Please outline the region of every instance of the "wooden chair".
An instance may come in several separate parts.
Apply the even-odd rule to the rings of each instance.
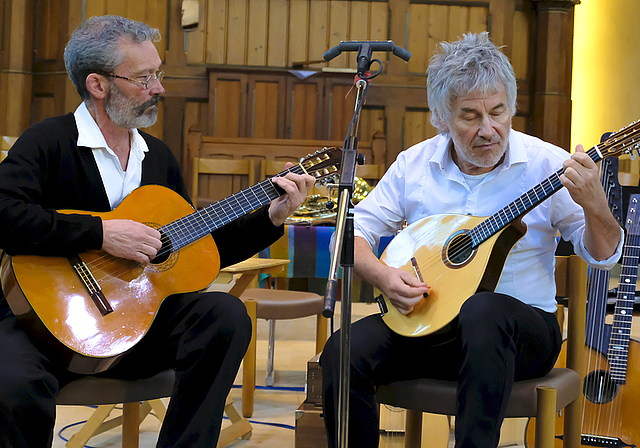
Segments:
[[[290,319],[317,315],[316,353],[321,352],[327,337],[327,321],[321,315],[323,303],[323,298],[317,294],[293,291],[251,288],[245,290],[239,297],[245,304],[253,326],[252,340],[243,361],[242,410],[244,417],[251,417],[253,413],[256,369],[256,331],[258,318],[270,320],[269,350],[268,361],[268,385],[273,385],[273,363],[275,319]],[[201,198],[199,192],[200,174],[224,174],[245,175],[249,176],[249,183],[254,184],[253,174],[255,167],[255,160],[235,160],[194,157],[192,192],[192,199],[195,203],[204,205],[208,202],[206,198]],[[276,162],[275,167],[269,169],[277,169],[276,174],[284,169],[284,162]]]
[[[240,176],[247,176],[248,180],[248,186],[255,185],[256,169],[256,161],[252,159],[231,159],[205,158],[195,157],[193,160],[191,198],[196,208],[208,205],[212,200],[200,196],[199,189],[200,185],[207,185],[206,181],[201,183],[200,174],[217,175]],[[233,188],[234,192],[241,191],[240,182],[234,182]]]
[[[160,398],[171,396],[175,379],[175,371],[167,370],[147,379],[131,380],[123,380],[94,376],[83,377],[64,386],[56,400],[57,405],[98,405],[98,407],[78,432],[71,436],[66,445],[69,448],[83,448],[92,437],[122,424],[122,448],[137,448],[139,444],[139,425],[152,410],[161,423],[166,415],[166,408]],[[221,447],[238,438],[248,439],[251,435],[252,428],[249,422],[241,417],[234,407],[232,397],[227,397],[225,411],[232,424],[222,429],[217,447]],[[123,411],[121,416],[106,420],[118,403],[123,403]]]
[[[556,257],[556,282],[559,295],[568,297],[569,301],[568,313],[567,364],[568,368],[555,368],[543,378],[515,382],[506,412],[506,418],[525,417],[536,417],[535,444],[536,448],[554,448],[556,413],[565,408],[564,425],[564,448],[579,448],[581,444],[581,411],[583,399],[581,392],[582,378],[584,378],[584,351],[586,288],[587,271],[585,263],[576,256]],[[457,382],[453,381],[443,381],[427,379],[398,382],[379,387],[376,394],[378,402],[407,409],[405,447],[417,448],[421,446],[422,413],[453,415],[455,411]]]

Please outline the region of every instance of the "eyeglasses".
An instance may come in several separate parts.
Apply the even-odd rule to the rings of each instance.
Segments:
[[[105,72],[96,72],[103,75],[126,80],[137,83],[143,86],[145,90],[149,88],[149,84],[156,80],[161,82],[164,77],[164,71],[160,70],[155,73],[147,75],[144,80],[138,80],[119,75],[111,73]]]

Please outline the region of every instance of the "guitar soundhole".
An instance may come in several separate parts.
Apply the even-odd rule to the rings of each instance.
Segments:
[[[598,370],[589,373],[585,378],[583,386],[583,392],[586,399],[596,404],[604,404],[610,402],[616,397],[618,390],[618,385],[611,377],[610,372],[602,370]]]
[[[155,258],[150,262],[153,264],[160,264],[166,262],[173,253],[173,249],[171,241],[165,234],[161,232],[161,240],[163,244],[161,248],[157,253]]]
[[[471,237],[462,231],[453,235],[447,243],[445,247],[447,264],[453,267],[458,267],[467,263],[474,253],[473,249]]]

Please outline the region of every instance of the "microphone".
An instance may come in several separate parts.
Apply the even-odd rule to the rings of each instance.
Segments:
[[[357,60],[357,75],[363,75],[368,71],[371,64],[371,56],[373,51],[390,51],[395,55],[406,61],[410,60],[411,53],[405,49],[394,44],[390,39],[389,41],[341,41],[338,45],[333,47],[323,54],[323,60],[328,61],[336,57],[344,51],[358,51]]]

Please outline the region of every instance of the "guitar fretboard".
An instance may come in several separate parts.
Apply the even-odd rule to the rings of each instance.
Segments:
[[[269,179],[265,179],[247,189],[243,190],[185,216],[158,229],[162,234],[169,238],[173,250],[177,250],[205,236],[215,230],[257,209],[284,194],[283,190],[278,187]],[[282,172],[277,176],[283,176],[290,172],[297,174],[304,174],[306,170],[299,164]]]
[[[564,169],[562,168],[506,206],[470,230],[468,234],[471,238],[473,248],[478,246],[493,235],[521,216],[522,216],[545,200],[563,187],[559,177],[564,173]],[[595,163],[603,158],[595,147],[586,152]]]
[[[607,355],[612,380],[621,384],[625,382],[627,369],[633,310],[638,272],[638,265],[640,254],[640,235],[628,233],[626,239],[621,264],[620,282],[618,288],[612,326],[612,331]]]

